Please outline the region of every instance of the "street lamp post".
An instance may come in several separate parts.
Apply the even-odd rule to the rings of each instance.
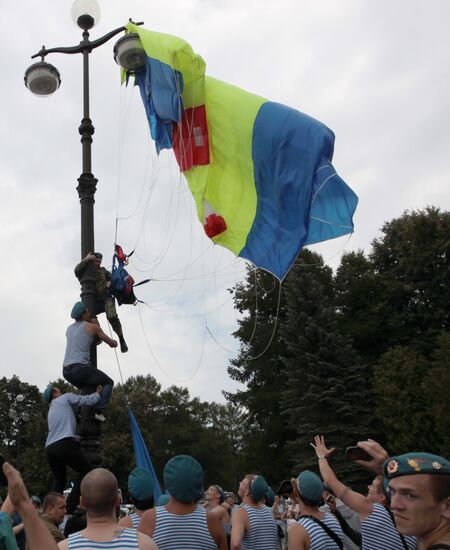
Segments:
[[[82,172],[78,180],[77,188],[81,209],[81,259],[89,252],[94,252],[94,206],[97,181],[92,172],[91,146],[95,129],[90,118],[89,87],[89,54],[118,34],[126,30],[123,26],[115,29],[98,39],[91,41],[89,37],[89,30],[98,22],[100,10],[96,0],[76,0],[72,8],[72,17],[77,25],[83,30],[81,42],[77,46],[52,48],[48,49],[43,46],[39,52],[32,56],[33,59],[40,57],[40,61],[30,66],[25,73],[25,84],[35,95],[49,95],[56,91],[62,82],[57,69],[45,61],[46,56],[53,53],[74,54],[83,54],[83,117],[78,130],[81,136],[82,152]],[[85,451],[94,466],[100,462],[99,451],[100,424],[94,420],[91,408],[86,408],[82,411],[80,433]],[[145,55],[142,46],[136,43],[136,34],[133,41],[128,40],[132,36],[132,32],[118,41],[115,48],[116,60],[124,60],[123,65],[129,61],[130,67],[124,67],[132,70],[143,64]],[[93,262],[89,262],[81,277],[81,298],[92,315],[96,313],[96,281]],[[91,354],[91,363],[97,367],[95,344]],[[82,391],[89,394],[94,389],[86,387]],[[117,59],[117,48],[122,54]]]

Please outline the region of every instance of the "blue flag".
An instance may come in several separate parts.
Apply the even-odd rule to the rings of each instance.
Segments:
[[[146,469],[152,476],[154,483],[154,500],[156,503],[162,493],[159,482],[152,463],[147,447],[142,435],[136,419],[130,407],[128,407],[128,412],[130,419],[132,436],[136,462],[136,467],[140,467]]]

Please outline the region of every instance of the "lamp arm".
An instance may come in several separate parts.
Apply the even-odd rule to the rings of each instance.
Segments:
[[[44,47],[37,53],[30,57],[33,59],[39,57],[43,60],[47,54],[52,53],[57,53],[74,54],[81,53],[87,49],[90,51],[102,45],[121,32],[126,30],[125,25],[116,29],[93,41],[83,40],[79,45],[70,47],[58,47],[47,49]],[[135,25],[141,25],[144,23],[140,22],[139,23],[135,23]]]

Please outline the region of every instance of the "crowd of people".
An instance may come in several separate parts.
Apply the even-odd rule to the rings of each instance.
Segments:
[[[4,464],[3,471],[7,479],[8,495],[1,507],[0,522],[0,549],[12,550],[18,549],[16,537],[22,530],[26,536],[26,547],[32,550],[122,548],[173,550],[281,550],[331,550],[360,548],[367,550],[450,550],[450,462],[442,457],[424,452],[415,452],[389,457],[381,445],[372,440],[357,443],[371,456],[370,460],[358,462],[373,472],[374,478],[365,495],[354,491],[339,480],[333,471],[331,457],[333,450],[328,448],[322,436],[316,436],[312,445],[317,457],[319,475],[307,469],[281,485],[275,495],[262,475],[246,474],[239,485],[238,499],[228,497],[219,485],[211,485],[205,492],[203,467],[191,456],[181,455],[170,458],[164,469],[163,476],[166,493],[155,502],[153,478],[144,468],[137,468],[129,474],[128,490],[135,512],[119,519],[120,498],[117,481],[113,473],[103,468],[96,468],[86,473],[80,484],[78,506],[67,520],[66,500],[62,493],[53,491],[46,495],[41,504],[36,497],[29,497],[19,473],[8,463]],[[12,516],[20,513],[21,523],[13,528]],[[60,528],[65,517],[65,529]]]

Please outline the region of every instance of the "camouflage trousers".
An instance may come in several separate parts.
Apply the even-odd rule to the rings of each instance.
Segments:
[[[105,313],[106,317],[112,328],[115,333],[119,336],[123,335],[121,323],[118,317],[115,304],[115,300],[112,296],[108,296],[103,300],[97,300],[96,305],[96,315],[101,313]]]

